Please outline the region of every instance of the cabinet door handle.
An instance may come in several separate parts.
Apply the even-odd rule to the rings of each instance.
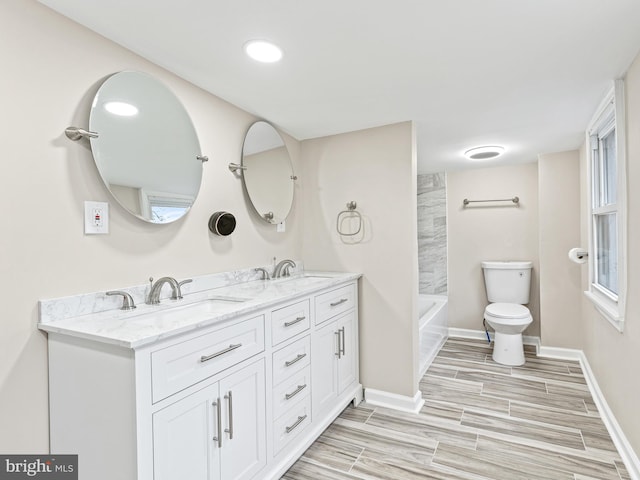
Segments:
[[[205,362],[217,357],[223,355],[243,346],[240,342],[239,344],[232,344],[228,347],[220,351],[207,356],[201,356],[200,361],[201,362]]]
[[[305,385],[298,385],[296,389],[293,392],[285,394],[285,399],[288,400],[289,400],[295,396],[307,387],[307,384],[303,384]]]
[[[345,351],[345,327],[342,327],[339,329],[341,341],[340,352],[342,356],[344,356],[346,352]]]
[[[339,360],[341,357],[340,338],[340,330],[334,332],[334,336],[335,334],[337,338],[337,350],[335,354],[338,358]]]
[[[300,316],[302,317],[298,317],[294,320],[287,322],[284,323],[284,326],[287,327],[294,325],[306,319],[306,316]]]
[[[286,433],[290,433],[292,431],[304,421],[307,417],[306,413],[305,415],[301,416],[298,416],[298,418],[296,422],[290,426],[286,427]]]
[[[343,298],[336,302],[330,303],[330,306],[333,307],[337,306],[348,301],[348,299],[347,298]]]
[[[308,355],[305,353],[303,354],[298,354],[296,358],[292,360],[288,361],[285,362],[285,366],[288,367],[296,363],[306,357]]]
[[[229,391],[227,395],[223,397],[228,400],[228,414],[229,428],[225,429],[225,432],[229,434],[229,439],[232,440],[233,438],[233,404],[232,391]]]
[[[218,442],[218,447],[221,448],[222,446],[222,429],[221,408],[221,404],[219,396],[216,401],[214,401],[212,405],[216,407],[217,413],[217,436],[212,439]]]

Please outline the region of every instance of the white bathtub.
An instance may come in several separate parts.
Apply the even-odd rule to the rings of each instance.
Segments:
[[[418,299],[419,325],[419,357],[420,377],[422,377],[437,354],[448,338],[448,314],[447,303],[448,299],[446,295],[433,295],[419,294]]]

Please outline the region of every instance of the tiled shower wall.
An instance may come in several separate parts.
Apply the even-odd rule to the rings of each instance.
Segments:
[[[418,229],[419,283],[419,292],[423,294],[447,294],[447,233],[446,210],[446,174],[442,173],[418,175],[417,187]]]

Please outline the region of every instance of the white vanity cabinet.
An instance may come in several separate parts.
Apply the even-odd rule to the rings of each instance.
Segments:
[[[324,411],[333,406],[337,398],[357,380],[357,331],[356,312],[352,311],[340,315],[317,330],[313,336],[312,351],[313,360],[312,369],[313,412],[314,416],[319,415]]]
[[[357,344],[357,293],[355,284],[349,284],[316,296],[314,300],[316,313],[315,319],[316,329],[313,336],[312,353],[314,360],[312,367],[313,391],[313,412],[314,416],[320,415],[332,406],[340,395],[357,380],[358,353]]]
[[[153,428],[154,480],[172,480],[183,478],[194,480],[237,480],[250,479],[266,465],[266,452],[265,371],[264,360],[259,360],[207,387],[154,413],[153,418]]]
[[[87,333],[87,318],[82,319],[82,331],[64,330],[59,324],[40,326],[49,332],[50,442],[52,454],[78,454],[80,480],[111,480],[115,478],[145,480],[277,480],[352,400],[357,403],[363,398],[358,373],[358,339],[357,276],[350,276],[347,281],[329,280],[300,288],[291,281],[291,294],[281,296],[286,284],[273,283],[274,298],[203,321],[188,329],[163,331],[128,344],[125,335],[104,337],[105,323]]]

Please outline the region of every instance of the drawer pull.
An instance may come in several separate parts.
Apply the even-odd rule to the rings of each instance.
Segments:
[[[229,434],[229,439],[232,440],[233,438],[233,402],[232,391],[229,391],[227,395],[223,397],[228,400],[228,417],[229,427],[224,431]]]
[[[307,356],[307,354],[305,353],[303,354],[298,354],[296,358],[292,360],[288,361],[285,362],[285,366],[287,367],[291,366],[301,360]]]
[[[348,301],[348,299],[347,298],[343,298],[339,300],[339,301],[331,303],[330,304],[331,307],[334,307],[344,303]]]
[[[290,393],[285,394],[285,399],[288,400],[289,400],[295,396],[307,387],[307,384],[303,384],[305,385],[298,385],[297,389]]]
[[[306,319],[306,316],[301,316],[303,317],[298,317],[294,320],[287,322],[284,323],[284,326],[287,327],[294,325]]]
[[[217,413],[217,436],[212,439],[217,442],[218,442],[218,447],[221,448],[222,446],[222,429],[221,408],[220,399],[218,396],[217,401],[213,402],[212,406],[216,407]]]
[[[296,422],[290,426],[286,427],[286,433],[290,433],[292,431],[304,421],[307,417],[306,413],[305,415],[301,416],[298,416],[298,418]]]
[[[239,344],[232,345],[234,344],[229,345],[229,347],[225,349],[210,355],[206,356],[201,356],[200,361],[201,362],[205,362],[217,357],[223,355],[241,347],[242,345],[240,342]]]

